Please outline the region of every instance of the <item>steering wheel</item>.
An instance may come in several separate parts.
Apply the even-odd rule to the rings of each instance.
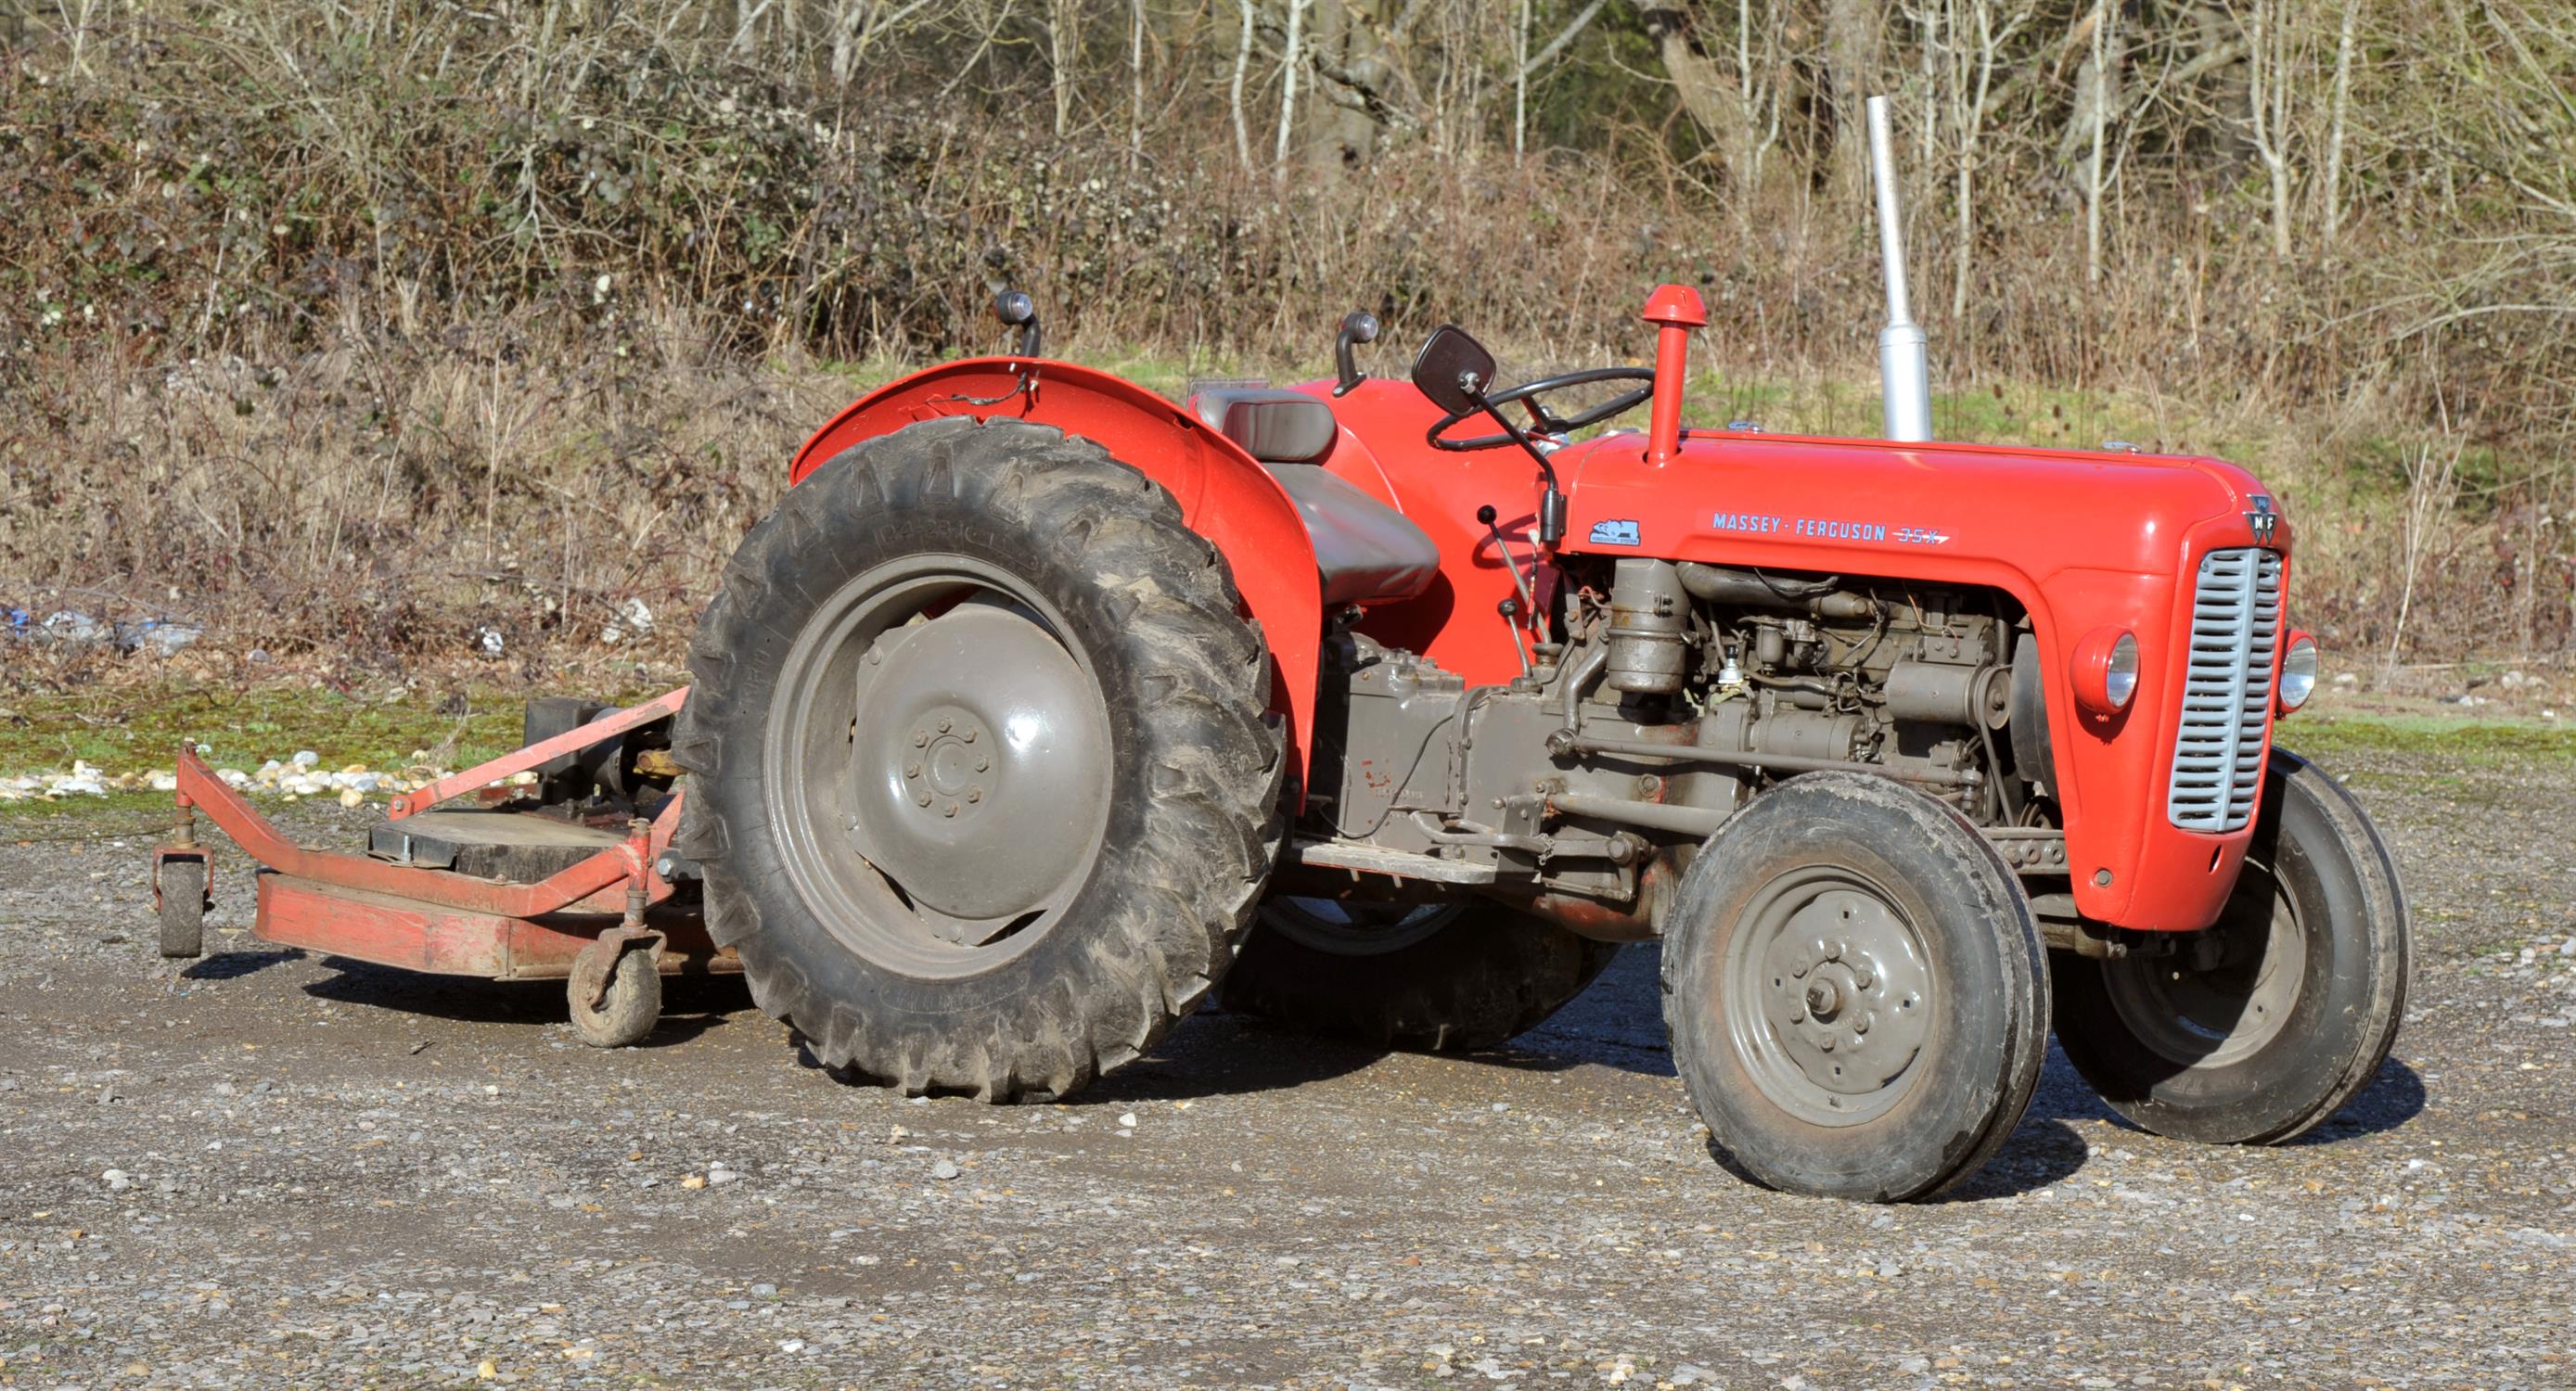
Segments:
[[[1655,374],[1653,368],[1624,366],[1587,369],[1536,380],[1487,397],[1488,404],[1498,408],[1514,402],[1527,401],[1539,433],[1563,435],[1592,425],[1634,408],[1652,396]],[[1644,382],[1603,403],[1570,416],[1559,417],[1533,398],[1543,394],[1592,383],[1621,380]],[[1444,433],[1470,416],[1484,414],[1479,408],[1446,415],[1427,430],[1426,441],[1437,450],[1466,451],[1512,446],[1515,442],[1510,435],[1501,433],[1455,439],[1445,438]]]

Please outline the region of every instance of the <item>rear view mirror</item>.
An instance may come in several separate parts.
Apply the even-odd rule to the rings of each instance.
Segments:
[[[1425,396],[1451,416],[1463,416],[1478,409],[1474,399],[1492,388],[1496,366],[1494,356],[1467,332],[1453,324],[1441,326],[1432,333],[1418,353],[1411,371],[1411,381]]]

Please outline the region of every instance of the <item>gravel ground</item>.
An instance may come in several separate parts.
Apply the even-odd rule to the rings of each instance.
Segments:
[[[2383,753],[2353,771],[2398,849],[2419,918],[2418,992],[2395,1056],[2360,1103],[2307,1142],[2276,1150],[2195,1148],[2114,1122],[2060,1058],[2004,1156],[1956,1201],[1888,1210],[1782,1197],[1742,1185],[1710,1160],[1664,1050],[1649,951],[1634,948],[1577,1006],[1506,1051],[1465,1059],[1385,1055],[1304,1041],[1213,1012],[1072,1105],[1000,1109],[847,1086],[810,1067],[736,986],[680,993],[650,1046],[603,1054],[571,1041],[558,989],[430,979],[213,938],[223,953],[176,971],[153,959],[142,841],[0,842],[0,1385],[171,1385],[1410,1386],[1441,1380],[1732,1386],[2576,1386],[2576,1043],[2576,920],[2576,801],[2560,764],[2474,769]],[[300,833],[347,844],[365,813],[303,808]],[[247,922],[247,876],[221,864],[218,926]]]

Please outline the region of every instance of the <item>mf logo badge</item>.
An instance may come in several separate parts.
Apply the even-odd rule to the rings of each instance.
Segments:
[[[2250,497],[2251,509],[2244,514],[2257,545],[2269,546],[2274,540],[2278,518],[2273,499],[2269,495],[2255,494]]]
[[[1636,520],[1599,520],[1590,528],[1589,543],[1597,545],[1637,546],[1641,544],[1640,527]]]

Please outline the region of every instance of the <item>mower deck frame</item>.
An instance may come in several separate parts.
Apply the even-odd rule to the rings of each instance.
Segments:
[[[257,911],[251,933],[259,941],[410,970],[497,980],[570,979],[585,953],[604,953],[604,966],[626,951],[650,946],[660,975],[738,974],[741,965],[731,950],[715,946],[693,907],[672,903],[673,885],[663,871],[685,793],[671,796],[652,820],[634,819],[624,838],[534,883],[513,882],[296,845],[214,773],[192,747],[182,747],[176,763],[178,823],[173,841],[155,854],[156,903],[163,863],[207,858],[194,833],[194,813],[201,809],[257,864]],[[561,757],[678,712],[688,695],[685,687],[450,776],[393,802],[388,815],[399,822]]]

